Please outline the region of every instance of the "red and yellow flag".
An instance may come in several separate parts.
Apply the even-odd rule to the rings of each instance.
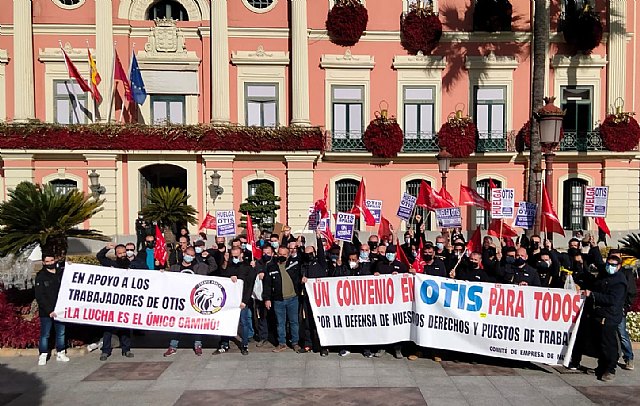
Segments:
[[[90,68],[90,75],[91,93],[94,100],[98,103],[102,103],[102,97],[98,89],[98,86],[101,82],[101,78],[99,73],[94,59],[89,49],[87,49],[88,53],[88,57]]]

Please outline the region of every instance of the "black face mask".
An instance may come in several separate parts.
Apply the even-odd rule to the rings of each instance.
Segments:
[[[531,249],[533,250],[537,250],[539,247],[539,243],[537,242],[532,242],[531,245]]]
[[[544,269],[545,269],[549,268],[549,264],[547,262],[543,261],[539,261],[538,263],[538,267]]]
[[[278,256],[278,262],[280,263],[282,263],[286,262],[287,258],[286,256]]]
[[[56,263],[52,263],[54,264],[43,264],[43,266],[44,268],[49,270],[56,269]]]
[[[128,258],[124,257],[125,258],[116,258],[116,263],[117,263],[119,268],[128,268],[130,264],[130,260]]]
[[[272,257],[269,255],[263,254],[263,256],[262,257],[265,262],[266,262],[270,261]]]
[[[427,254],[423,254],[423,259],[428,262],[432,260],[433,259],[433,255]]]
[[[222,249],[225,248],[225,244],[223,243],[218,243],[217,245],[218,249]]]
[[[517,267],[520,267],[525,264],[525,260],[519,257],[517,258],[515,258],[515,260],[513,264]]]
[[[154,248],[155,246],[155,241],[147,241],[146,243],[146,247],[149,248]]]
[[[572,258],[577,257],[575,256],[581,255],[581,251],[579,249],[575,248],[570,248],[568,251],[568,255]]]
[[[376,242],[369,241],[368,244],[369,246],[371,251],[372,251],[376,250],[379,244]]]
[[[471,264],[472,269],[476,270],[480,268],[480,264],[475,262],[471,262],[470,264]]]
[[[314,261],[316,257],[315,253],[304,253],[303,259],[304,258],[307,262],[311,262]]]
[[[514,264],[515,262],[515,258],[510,256],[507,256],[505,259],[505,263],[510,264]]]

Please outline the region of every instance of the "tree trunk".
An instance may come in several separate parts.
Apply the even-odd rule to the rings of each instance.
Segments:
[[[547,49],[549,41],[549,12],[546,4],[546,0],[534,0],[533,33],[533,58],[531,116],[531,132],[528,195],[528,201],[538,204],[538,216],[540,215],[541,207],[540,195],[536,191],[536,184],[533,169],[537,166],[541,167],[542,155],[541,140],[533,113],[539,109],[543,104],[545,79],[546,72],[545,67],[545,63],[547,56]],[[530,236],[532,232],[530,229],[528,233]]]

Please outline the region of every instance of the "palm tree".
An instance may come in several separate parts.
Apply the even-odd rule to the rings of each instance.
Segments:
[[[24,181],[18,184],[15,190],[9,190],[9,200],[0,204],[0,252],[18,254],[26,247],[35,243],[39,243],[43,252],[51,252],[58,258],[65,258],[68,246],[67,239],[71,237],[107,241],[107,237],[97,230],[91,229],[75,229],[77,225],[83,223],[102,210],[103,200],[93,199],[85,193],[75,189],[65,193],[59,193],[50,185],[43,186]]]
[[[149,202],[141,211],[145,219],[156,222],[164,227],[169,227],[176,233],[176,225],[184,226],[188,224],[196,224],[197,220],[195,216],[197,212],[195,208],[187,203],[190,196],[185,191],[178,188],[170,187],[153,188],[147,197]]]
[[[640,235],[632,233],[618,241],[623,244],[620,248],[620,251],[624,254],[640,259]]]

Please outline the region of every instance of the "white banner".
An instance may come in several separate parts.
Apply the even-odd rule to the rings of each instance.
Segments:
[[[454,208],[435,209],[436,215],[436,219],[438,228],[451,228],[462,227],[462,223],[461,212],[460,207],[452,207]]]
[[[419,274],[414,276],[406,274],[387,277],[356,277],[319,279],[306,284],[321,343],[325,346],[386,344],[411,340],[422,346],[554,365],[569,361],[567,356],[573,346],[582,308],[582,300],[579,294],[566,290],[467,282]]]
[[[166,272],[145,270],[129,270],[77,264],[66,264],[55,310],[58,321],[117,327],[210,335],[233,336],[237,334],[243,283],[239,279],[235,284],[227,278],[201,276],[187,273]]]
[[[235,210],[227,210],[225,211],[216,211],[216,215],[217,237],[231,237],[236,235],[236,229]]]
[[[493,188],[491,191],[491,217],[494,219],[510,219],[514,217],[515,199],[514,200],[515,192],[513,188]]]
[[[598,187],[588,186],[585,189],[585,194],[583,215],[586,217],[598,217],[605,218],[607,213],[608,199],[608,186],[602,186]]]

